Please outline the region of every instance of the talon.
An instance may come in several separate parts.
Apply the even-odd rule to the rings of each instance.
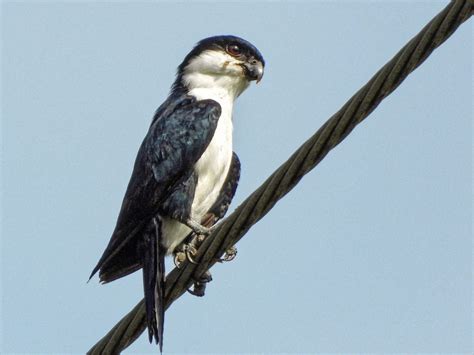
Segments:
[[[237,249],[235,246],[231,246],[233,247],[228,248],[222,258],[218,259],[218,262],[229,262],[235,259],[235,258],[237,254]]]
[[[199,263],[194,260],[193,257],[197,252],[196,248],[190,245],[186,245],[185,248],[185,255],[187,260],[193,264],[198,265]]]
[[[186,260],[186,253],[182,251],[178,252],[176,252],[174,258],[174,263],[177,268],[181,268],[182,263]]]

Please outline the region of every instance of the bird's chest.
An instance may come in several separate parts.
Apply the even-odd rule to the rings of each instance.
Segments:
[[[191,206],[190,217],[200,224],[202,218],[214,204],[218,197],[226,179],[232,160],[232,111],[234,98],[225,90],[220,90],[205,88],[197,88],[190,91],[189,95],[195,96],[197,100],[210,99],[218,102],[221,107],[221,112],[215,132],[208,146],[194,166],[194,172],[197,179]],[[162,233],[163,237],[161,243],[166,248],[167,253],[171,253],[191,231],[189,227],[176,220],[166,217],[163,220]]]
[[[191,206],[190,217],[200,224],[202,218],[214,204],[218,197],[226,179],[231,164],[232,156],[232,123],[230,111],[223,110],[215,132],[208,147],[194,166],[194,171],[197,177],[197,181],[194,192],[194,197]],[[190,228],[177,220],[169,217],[163,217],[162,228],[162,238],[161,242],[168,254],[172,253],[175,249],[191,231]]]
[[[194,198],[191,209],[191,217],[199,222],[202,217],[212,206],[218,197],[227,176],[230,167],[232,156],[232,115],[231,108],[222,105],[222,113],[219,119],[217,127],[209,145],[194,167],[197,177],[197,181]]]

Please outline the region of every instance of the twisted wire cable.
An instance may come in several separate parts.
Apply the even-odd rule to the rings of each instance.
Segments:
[[[208,236],[198,250],[196,259],[200,264],[185,262],[182,267],[173,269],[167,276],[165,297],[166,309],[192,285],[193,281],[214,265],[225,250],[237,243],[255,223],[268,213],[278,200],[284,196],[337,145],[378,106],[381,101],[391,93],[439,46],[451,36],[458,27],[472,16],[474,0],[453,0],[437,15],[386,64],[337,112],[254,192]],[[136,340],[145,329],[146,325],[144,303],[143,299],[109,331],[102,339],[89,350],[88,354],[118,354]]]

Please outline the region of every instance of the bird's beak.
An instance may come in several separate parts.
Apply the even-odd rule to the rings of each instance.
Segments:
[[[258,84],[262,78],[264,73],[263,64],[259,61],[255,60],[249,63],[246,63],[242,66],[244,66],[246,75],[249,81],[256,80],[257,85]]]

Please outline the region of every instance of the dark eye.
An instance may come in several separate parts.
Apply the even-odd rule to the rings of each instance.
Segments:
[[[241,48],[239,46],[235,44],[232,44],[227,46],[227,52],[232,55],[235,56],[237,56],[241,54]]]

